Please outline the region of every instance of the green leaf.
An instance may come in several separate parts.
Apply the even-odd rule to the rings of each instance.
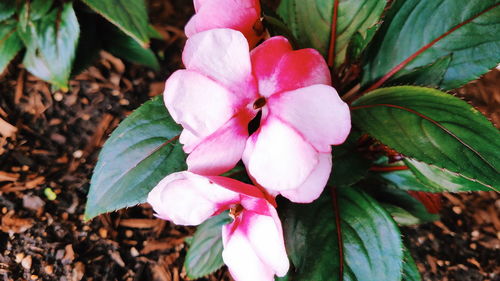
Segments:
[[[139,43],[144,46],[149,45],[149,32],[147,11],[144,0],[84,0],[82,1],[98,13],[118,27],[125,33],[133,38]]]
[[[359,32],[356,32],[352,37],[347,48],[347,62],[358,62],[362,56],[368,45],[371,41],[376,33],[381,24],[376,24],[366,30],[365,35],[363,35]]]
[[[383,184],[375,186],[364,186],[363,190],[367,192],[380,202],[384,208],[388,211],[397,223],[403,225],[411,225],[426,222],[434,221],[439,219],[439,215],[433,214],[428,212],[424,204],[409,194],[406,189],[399,186],[395,183],[388,180],[386,181],[393,186],[388,186]]]
[[[198,227],[188,250],[184,264],[187,274],[190,279],[196,279],[207,275],[214,272],[224,265],[222,258],[222,252],[223,248],[222,241],[222,226],[230,222],[231,218],[228,216],[228,212],[225,212],[217,216],[210,218]]]
[[[176,138],[181,133],[181,127],[175,123],[166,110],[161,97],[157,97],[145,103],[124,120],[112,134],[105,144],[99,156],[99,160],[94,170],[89,191],[85,213],[85,218],[90,219],[100,214],[145,202],[149,191],[162,179],[169,174],[186,169],[185,160],[186,156]]]
[[[424,66],[416,68],[410,71],[403,70],[398,72],[391,81],[386,84],[389,85],[415,85],[433,87],[439,87],[451,61],[451,55],[439,59],[429,65]]]
[[[0,1],[0,22],[5,20],[9,18],[15,13],[16,7],[16,0],[4,0]]]
[[[25,56],[23,62],[28,71],[64,90],[68,89],[68,83],[74,58],[80,30],[76,16],[71,3],[65,3],[61,9],[55,9],[39,20],[35,21],[28,20],[21,37],[27,46],[27,51]],[[21,22],[19,26],[24,26]]]
[[[380,29],[369,48],[365,60],[362,84],[366,86],[373,84],[392,71],[402,70],[407,72],[436,63],[439,59],[450,56],[451,59],[439,84],[443,90],[457,88],[478,77],[497,65],[500,58],[500,3],[496,0],[470,0],[466,1],[448,0],[396,0],[392,5]]]
[[[0,26],[0,73],[2,73],[5,69],[9,63],[16,55],[23,46],[21,39],[20,39],[16,30],[17,28],[17,24],[15,20],[8,20],[1,23]]]
[[[282,0],[277,11],[299,41],[300,47],[311,47],[317,49],[326,57],[328,52],[330,38],[334,0],[315,0],[311,1],[297,0]],[[339,4],[336,35],[335,66],[338,67],[345,61],[347,48],[352,37],[358,32],[362,37],[366,37],[367,30],[377,23],[386,4],[386,0],[340,0]]]
[[[108,26],[105,33],[102,37],[104,46],[104,49],[116,56],[132,62],[138,63],[146,66],[150,67],[155,70],[159,70],[159,63],[154,53],[149,49],[144,48],[132,38],[113,26]]]
[[[457,192],[480,191],[500,191],[497,187],[485,185],[481,183],[465,177],[458,173],[454,173],[447,170],[438,168],[412,159],[405,159],[404,161],[416,178],[427,188],[426,192]]]
[[[404,252],[403,250],[404,255],[403,272],[403,276],[402,281],[421,281],[422,279],[414,260],[410,252],[407,247],[404,247]]]
[[[462,100],[434,89],[409,86],[400,86],[380,89],[367,94],[353,103],[352,112],[352,119],[354,124],[380,141],[408,157],[460,174],[488,186],[500,186],[499,168],[500,162],[500,136],[498,130],[479,112]]]
[[[369,160],[363,157],[357,149],[357,141],[361,134],[353,129],[350,134],[349,138],[342,145],[333,147],[333,166],[331,175],[329,180],[329,184],[338,187],[349,186],[361,180],[366,174],[371,164]]]
[[[338,192],[338,210],[340,210],[341,226],[344,254],[344,274],[343,279],[347,281],[360,280],[358,281],[370,280],[399,281],[401,277],[403,250],[399,231],[393,220],[377,202],[365,193],[359,191],[355,188],[340,188]],[[295,268],[289,272],[289,280],[326,281],[334,280],[339,274],[339,251],[337,239],[337,230],[334,211],[332,207],[332,200],[327,196],[323,196],[314,202],[306,205],[292,204],[286,208],[282,217],[285,238],[288,254]]]
[[[34,21],[40,19],[46,15],[52,7],[53,3],[53,0],[31,0],[33,1],[28,1],[23,5],[19,14],[20,17],[24,17],[25,19],[29,19],[30,21]]]

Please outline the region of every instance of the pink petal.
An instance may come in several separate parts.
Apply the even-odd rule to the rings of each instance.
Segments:
[[[228,267],[234,279],[238,281],[253,280],[274,280],[274,275],[283,276],[288,272],[289,264],[285,248],[282,230],[280,221],[274,208],[269,205],[271,211],[271,215],[260,215],[251,211],[245,210],[237,217],[233,223],[223,226],[223,241],[224,249],[222,254],[224,261]]]
[[[262,124],[260,129],[252,136],[248,140],[243,156],[243,160],[249,174],[259,185],[271,190],[278,190],[278,191],[297,188],[297,184],[305,181],[305,180],[316,166],[318,162],[318,152],[294,130],[282,122],[271,116]]]
[[[242,32],[249,41],[251,46],[253,46],[258,43],[262,37],[253,26],[260,20],[260,3],[256,0],[212,0],[210,1],[195,1],[196,14],[190,19],[185,28],[185,32],[188,37],[190,37],[197,33],[216,28],[230,28]]]
[[[164,101],[167,108],[173,119],[190,132],[185,132],[181,141],[192,145],[214,132],[227,122],[234,114],[233,102],[234,96],[224,88],[201,74],[195,72],[184,70],[178,70],[167,80],[164,93]]]
[[[275,36],[265,41],[257,47],[251,51],[251,59],[253,71],[258,79],[259,89],[260,94],[264,96],[269,96],[275,92],[275,81],[273,76],[277,66],[284,55],[294,50],[286,38],[281,36]]]
[[[222,230],[223,234],[223,242],[224,248],[222,253],[222,257],[230,272],[235,281],[270,281],[274,280],[274,273],[272,269],[262,262],[255,252],[247,238],[242,231],[237,229],[239,217],[236,221],[230,224],[224,225]]]
[[[176,224],[185,225],[198,225],[211,216],[221,211],[226,209],[232,204],[239,202],[239,194],[213,183],[207,178],[188,172],[178,172],[165,177],[148,195],[147,202],[152,206],[154,210],[160,218],[172,221]]]
[[[334,88],[324,85],[314,85],[292,91],[282,93],[278,95],[274,95],[268,99],[268,104],[271,114],[276,116],[284,122],[298,131],[309,142],[319,151],[324,152],[328,152],[331,150],[330,146],[343,143],[349,134],[351,126],[349,106],[341,100]]]
[[[208,137],[202,140],[198,146],[192,150],[191,154],[187,157],[188,170],[195,173],[203,175],[218,175],[228,171],[234,167],[241,158],[245,145],[246,140],[248,136],[247,126],[252,116],[244,114],[240,114],[230,120],[218,130]]]
[[[280,191],[281,195],[289,199],[290,201],[298,203],[309,203],[317,199],[322,193],[330,175],[332,167],[332,160],[331,153],[321,153],[319,156],[320,161],[314,170],[305,181],[301,184],[295,189]]]
[[[243,211],[243,215],[241,225],[246,232],[248,240],[257,255],[263,263],[269,267],[279,276],[284,276],[287,272],[289,267],[289,263],[286,252],[281,224],[275,209],[270,206],[271,216],[266,216],[257,214],[250,211]],[[246,223],[247,227],[244,227]]]
[[[250,99],[256,97],[256,86],[255,81],[251,73],[251,68],[248,44],[244,36],[240,32],[229,29],[212,29],[194,35],[187,40],[185,48],[183,52],[183,61],[187,69],[193,71],[198,72],[214,80],[218,83],[231,91],[241,99]]]
[[[276,93],[293,90],[304,87],[317,84],[331,84],[330,72],[324,58],[315,49],[305,49],[292,51],[290,45],[286,39],[282,37],[274,37],[267,40],[262,44],[253,50],[251,56],[254,74],[257,78],[259,87],[259,93],[263,96],[268,97]]]

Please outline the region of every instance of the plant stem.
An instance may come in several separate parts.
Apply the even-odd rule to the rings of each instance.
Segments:
[[[339,272],[338,279],[339,281],[343,281],[344,263],[344,254],[343,247],[342,230],[341,226],[340,209],[338,203],[338,199],[337,188],[334,186],[330,186],[330,193],[331,191],[333,209],[335,214],[335,219],[337,234],[338,249],[339,259]]]

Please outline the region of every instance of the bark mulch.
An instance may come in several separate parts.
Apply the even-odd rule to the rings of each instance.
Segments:
[[[14,63],[0,78],[0,279],[5,280],[149,280],[168,281],[187,280],[183,265],[186,248],[185,238],[193,233],[193,228],[180,227],[154,218],[152,211],[147,204],[101,216],[89,222],[83,222],[83,213],[91,174],[100,148],[108,136],[121,120],[150,97],[161,94],[164,81],[170,73],[181,66],[180,55],[185,40],[182,29],[193,10],[185,0],[169,1],[150,1],[153,22],[165,38],[165,42],[153,42],[153,47],[161,55],[162,69],[159,73],[129,64],[106,53],[102,53],[99,63],[73,78],[69,93],[51,91],[50,86],[31,75]],[[445,194],[441,221],[420,226],[404,228],[404,235],[426,280],[500,280],[500,198],[498,193],[481,192],[474,194]],[[470,98],[496,121],[498,116],[498,96],[498,72],[487,83],[491,90],[476,85],[464,92],[479,92]],[[224,268],[203,280],[231,280]]]

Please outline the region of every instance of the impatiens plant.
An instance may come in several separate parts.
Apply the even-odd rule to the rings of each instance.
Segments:
[[[158,36],[155,30],[148,25],[148,20],[146,6],[144,0],[76,0],[72,1],[32,0],[21,1],[13,0],[1,0],[0,5],[0,74],[4,71],[11,60],[19,53],[23,53],[22,65],[34,75],[50,83],[57,89],[67,90],[70,77],[88,67],[98,56],[100,50],[104,49],[119,57],[154,68],[159,67],[156,57],[152,51],[147,48],[151,37]]]
[[[440,192],[499,191],[500,141],[498,130],[483,115],[468,104],[452,95],[453,90],[479,77],[500,62],[500,2],[496,0],[314,0],[282,0],[276,12],[264,7],[265,1],[196,0],[194,4],[196,13],[186,27],[187,42],[183,54],[184,69],[176,71],[167,80],[163,97],[156,97],[139,108],[121,123],[104,146],[92,178],[85,215],[88,220],[102,213],[146,202],[150,204],[158,217],[182,225],[201,225],[190,241],[185,266],[188,276],[194,279],[210,274],[225,263],[235,280],[420,280],[416,266],[401,238],[398,225],[414,224],[438,219]]]

